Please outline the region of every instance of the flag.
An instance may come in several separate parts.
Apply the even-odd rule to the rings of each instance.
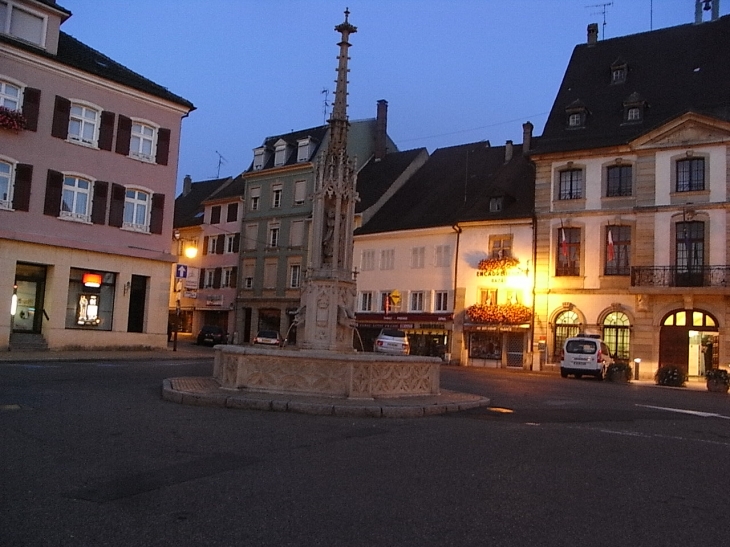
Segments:
[[[568,247],[565,234],[564,228],[561,228],[561,251],[562,255],[566,258],[568,258]]]
[[[609,228],[607,239],[607,261],[612,262],[615,257],[615,252],[613,239],[611,230]]]

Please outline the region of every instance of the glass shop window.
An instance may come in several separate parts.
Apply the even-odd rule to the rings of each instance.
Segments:
[[[65,322],[65,328],[69,329],[102,330],[108,331],[112,330],[113,309],[116,283],[116,274],[112,272],[105,272],[94,270],[71,268]]]

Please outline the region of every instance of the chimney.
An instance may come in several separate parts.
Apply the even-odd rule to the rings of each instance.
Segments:
[[[508,140],[506,141],[505,150],[505,164],[510,162],[512,158],[513,154],[513,142],[512,140]]]
[[[183,190],[182,195],[185,196],[189,194],[191,190],[192,180],[189,174],[184,177],[183,186]]]
[[[379,161],[383,159],[387,152],[387,112],[388,104],[386,100],[381,99],[377,101],[377,110],[375,134],[375,149],[374,153],[375,161]]]
[[[587,28],[587,45],[595,45],[598,40],[598,23],[590,23]]]
[[[523,154],[527,154],[531,148],[531,142],[534,125],[529,121],[523,124]]]

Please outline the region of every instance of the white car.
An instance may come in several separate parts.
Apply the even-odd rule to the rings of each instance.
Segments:
[[[572,373],[577,378],[581,378],[583,374],[593,375],[599,380],[603,379],[607,367],[614,362],[608,346],[600,338],[584,335],[580,335],[565,340],[561,354],[560,372],[563,379]]]
[[[278,331],[272,330],[260,330],[254,338],[253,344],[256,345],[283,346],[283,340]]]
[[[410,345],[406,333],[402,330],[387,328],[383,328],[374,343],[374,352],[399,355],[409,355],[410,351]]]

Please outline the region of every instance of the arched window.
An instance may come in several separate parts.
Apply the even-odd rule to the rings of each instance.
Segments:
[[[555,335],[553,353],[556,358],[559,356],[564,343],[567,338],[575,336],[579,333],[580,327],[578,314],[570,309],[559,314],[555,321]]]
[[[679,310],[671,313],[666,316],[661,324],[664,326],[676,326],[699,327],[707,327],[711,330],[716,330],[718,325],[714,317],[700,310]]]
[[[612,312],[607,315],[603,323],[603,331],[602,338],[609,347],[614,358],[627,361],[629,360],[630,336],[630,322],[628,316],[622,312]]]

